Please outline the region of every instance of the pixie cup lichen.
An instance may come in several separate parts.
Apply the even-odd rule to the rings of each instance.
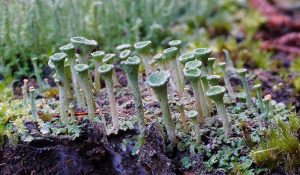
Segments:
[[[255,91],[258,102],[258,105],[261,112],[263,112],[263,108],[262,95],[262,88],[261,84],[255,84],[253,87],[253,88]]]
[[[197,111],[193,110],[192,110],[188,112],[187,115],[187,116],[191,121],[193,128],[193,129],[195,133],[196,143],[199,144],[201,143],[201,138],[200,131],[197,119],[198,113]]]
[[[152,73],[147,77],[146,81],[149,86],[153,89],[159,101],[163,114],[163,122],[165,127],[167,131],[168,137],[171,143],[170,147],[175,146],[176,146],[178,141],[177,140],[175,132],[175,126],[173,120],[171,116],[170,109],[168,101],[167,83],[168,83],[170,77],[170,73],[166,71],[157,71]]]
[[[126,60],[131,54],[131,50],[127,49],[126,49],[122,51],[121,51],[119,55],[119,58],[122,60]]]
[[[213,58],[208,58],[207,65],[207,70],[208,74],[213,75],[214,74],[213,67],[214,63],[216,59],[217,58],[211,57]]]
[[[223,97],[224,97],[225,89],[224,87],[220,86],[213,86],[207,91],[206,95],[213,100],[216,104],[218,115],[222,120],[224,131],[225,136],[228,137],[229,137],[230,133],[229,119],[228,118],[227,112],[225,108]]]
[[[70,40],[73,45],[75,48],[75,49],[79,51],[79,56],[80,54],[79,61],[82,64],[88,64],[88,59],[89,55],[92,51],[92,50],[96,48],[98,44],[95,40],[90,40],[84,37],[80,37],[80,36],[78,37],[72,37]]]
[[[113,79],[112,81],[113,70],[114,66],[111,64],[108,64],[100,66],[98,70],[99,72],[102,76],[105,81],[105,83],[108,95],[110,109],[111,111],[113,127],[114,131],[116,132],[119,130],[120,126],[119,120],[118,117],[117,108],[116,104],[117,105],[114,94],[113,89]]]
[[[94,114],[96,110],[95,109],[95,104],[93,98],[92,89],[89,83],[88,72],[89,66],[86,64],[77,64],[76,66],[75,64],[75,69],[78,75],[79,80],[82,87],[87,104],[88,110],[88,118],[90,122],[92,122],[94,118]]]
[[[181,81],[180,76],[181,73],[180,72],[178,69],[177,59],[178,49],[177,47],[172,47],[165,49],[163,52],[166,62],[168,63],[171,70],[171,77],[175,84],[175,88],[179,99],[179,103],[177,103],[178,109],[178,110],[180,113],[180,118],[185,132],[187,132],[189,131],[188,124],[187,126],[185,115],[182,101],[184,88],[184,83]]]
[[[116,48],[116,50],[122,52],[120,51],[127,50],[131,49],[131,45],[129,44],[120,44],[122,45],[118,45]]]
[[[207,73],[208,59],[212,52],[213,51],[209,48],[199,48],[194,50],[195,56],[195,58],[202,62],[206,70],[205,70],[206,72],[204,73]]]
[[[195,108],[198,113],[197,121],[201,124],[204,123],[204,116],[208,116],[208,111],[206,106],[205,105],[204,95],[205,94],[201,93],[201,90],[199,86],[199,82],[201,74],[201,72],[199,68],[185,68],[183,72],[184,72],[184,76],[188,79],[192,87],[195,101]]]
[[[34,72],[38,85],[41,90],[44,90],[44,85],[42,79],[40,75],[40,71],[37,63],[38,59],[37,57],[33,57],[35,58],[31,58],[32,64],[33,64]]]
[[[193,61],[189,61],[185,63],[184,68],[188,69],[193,68],[199,68],[200,69],[202,65],[202,62],[198,60],[191,60]]]
[[[150,63],[151,61],[149,53],[150,53],[150,49],[152,42],[148,40],[149,41],[144,41],[138,42],[134,44],[134,47],[136,50],[141,56],[142,60],[144,64],[146,75],[148,75],[152,72],[152,68]]]
[[[138,56],[132,56],[134,57],[129,57],[126,61],[122,61],[121,64],[123,68],[126,73],[128,80],[128,82],[130,86],[134,96],[135,105],[136,111],[138,118],[139,122],[138,122],[140,133],[142,133],[143,134],[145,129],[144,114],[143,104],[142,100],[141,95],[138,84],[138,73],[141,60],[140,59]]]
[[[101,65],[103,59],[105,55],[105,52],[101,51],[96,51],[92,53],[91,52],[91,56],[92,56],[95,67],[95,78],[94,76],[95,88],[96,92],[99,93],[101,88],[101,81],[100,72],[99,74],[98,69]]]
[[[251,94],[249,85],[247,79],[246,80],[247,69],[243,68],[242,69],[238,69],[237,72],[240,76],[244,89],[244,92],[246,96],[246,106],[249,107],[250,107],[251,103]]]
[[[116,54],[112,53],[107,53],[104,57],[103,59],[103,63],[108,64],[113,64],[116,58]],[[116,74],[115,69],[111,70],[113,71],[112,75],[113,83],[114,86],[120,86],[120,84],[118,78]]]
[[[215,86],[219,85],[219,82],[221,78],[219,75],[210,75],[206,77],[208,78],[207,79],[210,85],[211,86]]]
[[[64,62],[67,57],[67,54],[63,53],[56,53],[51,56],[50,57],[51,62],[54,64],[56,72],[57,79],[59,80],[59,88],[60,94],[59,92],[60,110],[60,114],[62,122],[66,124],[68,116],[68,105],[67,92],[67,88],[66,84],[68,83],[64,69]]]
[[[32,116],[35,120],[38,119],[38,115],[36,107],[35,98],[35,91],[34,87],[30,86],[32,87],[29,87],[30,104],[31,108],[31,114]]]
[[[190,52],[182,54],[179,58],[180,63],[184,65],[185,64],[190,61],[196,60],[195,59],[195,54],[193,52]]]
[[[231,101],[235,103],[236,101],[236,96],[230,82],[230,79],[227,72],[226,67],[227,66],[226,62],[220,62],[219,65],[223,74],[224,78],[224,80],[225,86],[228,92],[229,98],[230,96]]]
[[[74,68],[76,64],[75,52],[75,48],[74,48],[73,44],[68,44],[59,48],[59,50],[67,54],[68,56],[68,61],[70,65],[71,73],[72,77],[73,89],[75,94],[76,102],[77,100],[77,105],[82,108],[83,107],[85,106],[85,103],[80,94],[79,89],[80,89],[78,79],[75,68]]]

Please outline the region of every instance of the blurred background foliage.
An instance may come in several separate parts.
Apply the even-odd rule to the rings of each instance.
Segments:
[[[252,14],[247,12],[247,1],[243,0],[226,0],[222,1],[216,0],[117,0],[105,0],[101,1],[91,0],[2,0],[0,3],[0,75],[5,76],[12,75],[19,78],[25,75],[32,76],[30,58],[38,56],[42,68],[48,56],[58,50],[58,47],[69,42],[69,38],[73,36],[83,36],[94,39],[98,41],[101,49],[110,49],[121,43],[131,43],[142,40],[148,39],[152,40],[155,46],[161,46],[171,39],[178,38],[183,39],[189,37],[187,40],[193,40],[196,46],[203,46],[211,43],[216,47],[225,47],[225,42],[229,42],[228,49],[236,49],[236,38],[239,34],[236,25],[240,23],[248,23],[244,29],[252,31],[246,39],[251,41],[252,37],[260,23],[262,18],[255,18],[249,21],[241,19],[249,16],[249,18],[254,17],[257,13]],[[216,40],[211,40],[211,38],[222,35]],[[228,34],[236,35],[232,39]]]

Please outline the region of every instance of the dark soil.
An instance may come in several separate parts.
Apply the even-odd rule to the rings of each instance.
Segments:
[[[145,143],[138,155],[131,155],[131,151],[134,146],[130,143],[126,145],[126,152],[122,147],[122,141],[126,138],[130,138],[135,134],[133,131],[121,132],[117,135],[112,135],[107,138],[104,134],[104,130],[102,125],[97,123],[86,124],[81,133],[80,137],[74,140],[64,136],[58,137],[39,137],[39,135],[35,135],[34,140],[28,143],[20,142],[15,146],[7,142],[0,150],[0,174],[6,175],[13,174],[88,174],[119,175],[136,174],[140,175],[157,174],[175,174],[173,162],[165,155],[164,141],[159,129],[155,124],[149,125],[146,132]],[[33,123],[26,125],[31,132],[35,131]]]

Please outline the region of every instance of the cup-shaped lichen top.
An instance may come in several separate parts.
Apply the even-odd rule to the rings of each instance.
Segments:
[[[207,91],[206,95],[217,103],[222,103],[223,101],[224,94],[225,92],[225,88],[221,86],[213,86]]]
[[[180,47],[182,43],[182,41],[180,40],[172,40],[168,42],[168,45],[171,47],[176,47],[180,48]]]
[[[221,78],[219,75],[211,75],[207,76],[207,79],[211,86],[217,86],[218,85]]]
[[[209,58],[208,59],[208,66],[213,66],[214,63],[216,59],[215,57],[211,57]]]
[[[199,78],[201,75],[201,70],[198,68],[190,68],[186,69],[186,68],[182,71],[184,72],[184,76],[191,81],[191,80],[195,80],[199,79]]]
[[[195,59],[195,54],[193,52],[190,52],[182,54],[179,58],[179,61],[184,65],[186,63]]]
[[[86,64],[78,64],[76,65],[75,66],[75,70],[80,74],[81,73],[85,73],[89,70],[89,66]]]
[[[157,71],[152,73],[147,77],[146,81],[149,86],[153,88],[160,87],[164,85],[168,82],[170,77],[170,73],[166,71]]]
[[[109,63],[109,64],[113,63],[116,56],[116,55],[112,53],[109,53],[105,55],[102,61],[104,62],[102,63]]]
[[[78,36],[80,37],[72,37],[70,40],[75,48],[75,49],[79,49],[84,52],[83,53],[83,54],[87,54],[85,53],[88,52],[95,48],[98,44],[95,40],[90,40],[84,37]]]
[[[261,84],[255,84],[253,87],[254,90],[261,90],[262,86]]]
[[[130,66],[138,66],[139,65],[141,61],[140,57],[136,56],[132,56],[134,57],[128,57],[127,60],[121,62],[122,65],[127,66],[127,65]]]
[[[128,49],[124,49],[126,50],[121,51],[119,55],[119,57],[121,60],[125,60],[130,56],[131,52],[132,51]]]
[[[218,64],[219,66],[223,72],[224,73],[226,65],[226,62],[221,62]]]
[[[91,55],[93,59],[101,62],[105,55],[105,52],[101,51],[94,51],[96,52],[92,52]]]
[[[37,62],[38,58],[36,57],[32,57],[34,58],[31,58],[32,63],[33,62]]]
[[[176,59],[178,52],[178,48],[176,47],[172,47],[165,49],[163,52],[164,56],[166,60]]]
[[[184,67],[187,69],[194,68],[200,68],[202,66],[202,62],[198,60],[194,60],[192,61],[188,61],[187,64],[186,62]]]
[[[110,64],[107,64],[100,66],[98,70],[99,73],[102,74],[104,79],[110,79],[112,78],[112,74],[114,66],[115,65]]]
[[[163,55],[164,57],[163,53],[157,53],[157,54],[153,56],[153,60],[157,63],[163,63]]]
[[[68,45],[61,46],[59,49],[60,51],[66,53],[67,54],[69,58],[75,58],[75,48],[73,44],[66,44]]]
[[[245,76],[246,78],[247,69],[245,68],[240,68],[242,69],[238,69],[237,72],[240,76],[244,78]]]
[[[72,37],[70,40],[73,45],[75,48],[76,49],[82,49],[84,46],[87,39],[84,37],[79,36],[75,37]]]
[[[147,54],[149,52],[151,44],[152,44],[152,42],[148,40],[149,41],[144,41],[138,42],[134,44],[134,48],[140,53],[143,54]]]
[[[67,58],[67,54],[65,53],[57,53],[53,54],[53,55],[49,57],[51,61],[55,66],[59,64],[61,64],[63,67],[65,59]]]
[[[131,47],[131,45],[129,44],[120,44],[122,45],[118,45],[116,48],[117,51],[122,51],[126,49],[130,49]]]
[[[201,61],[202,61],[202,62],[206,67],[208,63],[208,59],[211,54],[212,50],[209,48],[199,48],[194,50],[195,56],[195,58]]]
[[[187,113],[187,117],[191,119],[192,120],[196,120],[198,115],[198,112],[194,110],[192,110]]]

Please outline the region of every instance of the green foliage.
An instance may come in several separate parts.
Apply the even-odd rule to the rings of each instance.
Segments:
[[[300,141],[299,137],[300,125],[300,121],[299,117],[294,116],[290,116],[288,121],[278,120],[277,123],[277,127],[273,128],[268,131],[267,136],[262,142],[260,142],[258,146],[252,150],[251,155],[253,159],[257,164],[271,168],[275,168],[279,165],[283,165],[287,172],[295,172],[300,165]]]

